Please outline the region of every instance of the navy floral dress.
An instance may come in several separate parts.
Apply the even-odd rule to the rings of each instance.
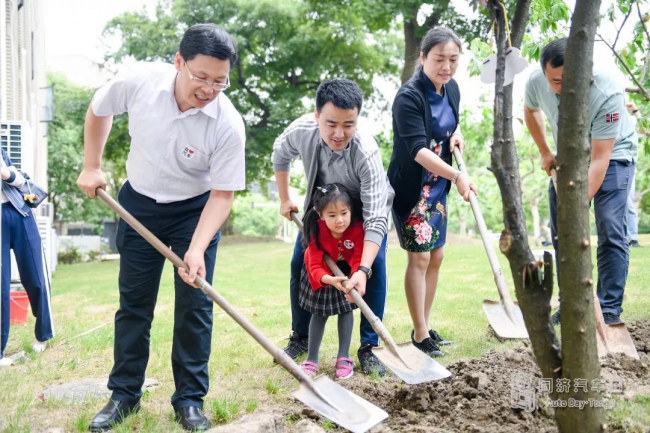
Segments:
[[[397,215],[398,219],[402,222],[400,229],[400,242],[403,249],[412,252],[427,252],[445,245],[446,240],[447,218],[447,198],[450,181],[434,174],[422,167],[422,180],[420,198],[415,207],[406,215]],[[431,108],[432,120],[432,139],[429,149],[444,160],[448,160],[450,152],[449,138],[456,127],[456,120],[444,86],[443,96],[437,93],[433,84],[422,71],[426,83],[428,100]]]

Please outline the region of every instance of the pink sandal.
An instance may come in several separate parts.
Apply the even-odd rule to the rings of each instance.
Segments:
[[[308,360],[304,360],[300,365],[301,368],[303,372],[305,372],[308,376],[313,377],[318,374],[318,364]]]
[[[336,379],[340,380],[350,378],[353,374],[353,369],[354,365],[353,360],[347,357],[341,357],[337,359],[335,366],[336,371],[335,372]]]

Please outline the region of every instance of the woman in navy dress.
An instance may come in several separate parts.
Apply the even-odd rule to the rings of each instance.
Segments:
[[[451,344],[429,326],[429,317],[437,286],[439,270],[442,262],[447,226],[447,196],[452,184],[456,184],[458,190],[465,200],[469,200],[469,191],[478,192],[468,176],[452,167],[452,149],[457,146],[462,152],[465,143],[459,127],[459,107],[460,93],[457,82],[452,78],[457,69],[461,47],[461,41],[451,30],[439,27],[428,31],[422,41],[419,64],[414,76],[400,88],[393,105],[393,121],[394,145],[388,176],[396,194],[393,206],[393,216],[401,246],[407,252],[408,262],[405,279],[406,296],[414,326],[411,336],[414,345],[431,356],[443,356],[439,345]]]

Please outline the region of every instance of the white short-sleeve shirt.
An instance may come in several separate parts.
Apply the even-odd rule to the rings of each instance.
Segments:
[[[213,101],[201,109],[193,108],[181,113],[174,95],[174,88],[177,72],[173,64],[141,62],[120,71],[114,78],[95,93],[91,106],[95,116],[108,116],[128,112],[131,144],[126,166],[128,179],[136,191],[161,203],[175,202],[195,197],[212,189],[226,191],[244,190],[245,186],[245,132],[242,118],[226,95],[222,93]]]

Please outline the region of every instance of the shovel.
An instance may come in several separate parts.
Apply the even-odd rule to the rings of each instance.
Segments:
[[[215,291],[209,283],[197,275],[196,283],[205,294],[209,297],[243,328],[288,371],[300,382],[300,387],[292,393],[294,397],[335,423],[355,433],[365,432],[388,417],[386,412],[342,387],[323,375],[312,380],[283,350],[276,346],[250,322],[219,294]],[[147,241],[178,268],[188,268],[184,261],[156,237],[102,189],[98,188],[96,192],[98,196]]]
[[[594,292],[594,306],[596,322],[597,346],[599,358],[605,357],[608,353],[622,353],[628,356],[636,359],[640,359],[634,343],[624,323],[608,325],[604,323],[600,302],[596,294]],[[550,171],[555,191],[557,192],[557,170],[553,165]]]
[[[372,349],[373,353],[392,371],[405,382],[409,384],[415,384],[438,380],[451,376],[450,372],[443,366],[418,349],[410,342],[397,345],[381,321],[373,312],[357,291],[353,289],[349,293],[354,302],[386,345],[386,349],[378,347]],[[324,260],[335,275],[344,278],[344,274],[328,254],[324,254]],[[303,229],[303,223],[293,211],[291,217],[301,231]]]
[[[529,337],[523,318],[523,316],[518,304],[513,302],[510,297],[506,281],[489,237],[487,228],[477,199],[474,193],[470,190],[469,195],[470,204],[478,226],[486,253],[493,273],[495,282],[500,296],[500,302],[488,300],[483,300],[483,308],[486,315],[491,326],[497,335],[502,338],[519,339],[525,339]],[[453,153],[456,159],[459,170],[463,173],[467,174],[466,168],[461,154],[458,148],[454,148]]]

